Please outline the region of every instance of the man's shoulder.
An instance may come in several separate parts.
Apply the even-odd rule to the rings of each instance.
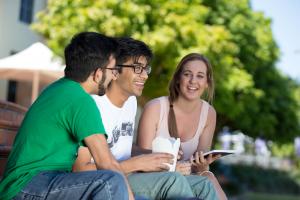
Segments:
[[[123,109],[124,110],[126,110],[126,112],[133,112],[135,113],[137,109],[137,100],[135,96],[130,96],[126,101],[124,104]]]
[[[107,104],[113,106],[113,105],[109,98],[105,95],[101,96],[93,94],[92,96],[91,94],[91,96],[96,103],[97,105],[102,106],[105,104]],[[137,104],[137,98],[135,96],[131,96],[124,102],[124,106],[122,107],[135,106],[136,108]]]
[[[98,108],[98,109],[103,108],[101,109],[106,108],[111,108],[112,104],[106,95],[101,96],[94,94],[90,95],[91,97],[94,101]]]
[[[43,91],[42,96],[44,95],[54,97],[58,97],[63,96],[64,98],[68,97],[73,98],[80,98],[89,96],[89,94],[85,92],[78,82],[65,78],[61,78],[50,85]]]
[[[137,104],[137,100],[136,96],[130,96],[126,101],[126,103],[135,104]]]
[[[31,112],[34,110],[39,114],[41,107],[45,111],[47,108],[51,113],[55,110],[65,111],[68,109],[75,109],[83,104],[94,104],[94,102],[88,93],[86,93],[79,83],[65,78],[63,78],[58,80],[50,85],[45,89],[30,108]]]

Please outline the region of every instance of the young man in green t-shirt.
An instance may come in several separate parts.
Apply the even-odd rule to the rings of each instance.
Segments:
[[[25,117],[15,139],[12,151],[9,157],[4,176],[0,184],[0,199],[73,199],[129,199],[133,199],[132,193],[121,171],[121,167],[111,154],[106,141],[105,132],[99,112],[95,103],[89,94],[98,92],[105,89],[112,79],[116,79],[117,70],[115,66],[115,57],[118,50],[117,42],[113,39],[97,33],[89,32],[77,34],[65,49],[65,58],[66,62],[65,77],[55,82],[46,88],[30,108]],[[76,154],[79,142],[87,146],[94,157],[97,169],[106,169],[87,172],[71,173],[72,166],[76,158]]]

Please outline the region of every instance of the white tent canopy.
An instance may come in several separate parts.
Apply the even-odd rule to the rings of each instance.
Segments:
[[[0,79],[6,79],[20,81],[28,81],[32,82],[32,102],[35,100],[38,94],[39,87],[39,83],[48,84],[54,81],[63,76],[63,71],[64,67],[60,59],[54,59],[54,55],[52,51],[42,43],[37,42],[33,44],[24,50],[14,55],[1,59],[0,60]]]

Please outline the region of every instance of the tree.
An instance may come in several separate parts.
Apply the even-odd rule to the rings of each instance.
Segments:
[[[239,1],[241,0],[227,1],[205,0],[203,4],[212,9],[206,23],[211,24],[225,25],[233,36],[234,43],[239,44],[239,52],[237,55],[247,72],[252,75],[256,88],[263,92],[261,97],[254,105],[251,101],[243,100],[246,105],[250,105],[245,113],[240,112],[241,115],[236,118],[245,118],[240,122],[241,128],[247,132],[254,132],[253,137],[262,134],[270,138],[274,138],[280,133],[280,140],[286,141],[292,138],[300,132],[299,125],[299,115],[297,118],[297,113],[299,109],[299,101],[295,98],[294,94],[299,86],[296,82],[279,73],[275,66],[275,64],[279,56],[279,52],[271,31],[271,20],[264,17],[263,13],[253,12],[247,0]],[[253,118],[248,120],[244,115],[246,113]]]
[[[299,86],[292,80],[285,77],[279,73],[275,67],[275,63],[279,55],[277,46],[273,38],[270,26],[271,21],[261,13],[252,11],[248,0],[195,0],[173,1],[157,0],[153,1],[147,0],[104,0],[100,1],[88,0],[49,0],[47,9],[38,14],[38,21],[33,25],[33,29],[39,32],[45,37],[48,44],[58,55],[62,55],[64,47],[75,33],[82,31],[95,31],[114,36],[130,36],[144,41],[149,44],[154,52],[153,71],[146,85],[143,96],[140,100],[142,104],[151,98],[167,94],[167,85],[180,58],[191,52],[200,52],[208,57],[213,64],[216,87],[216,97],[214,103],[218,113],[218,128],[227,125],[234,129],[239,129],[251,136],[263,134],[269,138],[275,138],[284,131],[286,137],[277,138],[283,141],[291,138],[300,132],[299,117],[296,113],[299,107],[294,95]]]

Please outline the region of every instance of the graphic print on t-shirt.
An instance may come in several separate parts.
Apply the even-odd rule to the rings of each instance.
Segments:
[[[115,143],[117,143],[120,137],[123,136],[133,136],[133,123],[131,122],[123,122],[120,128],[120,126],[115,126],[113,130],[112,131],[111,141],[108,142],[109,147],[111,148],[113,147]]]

